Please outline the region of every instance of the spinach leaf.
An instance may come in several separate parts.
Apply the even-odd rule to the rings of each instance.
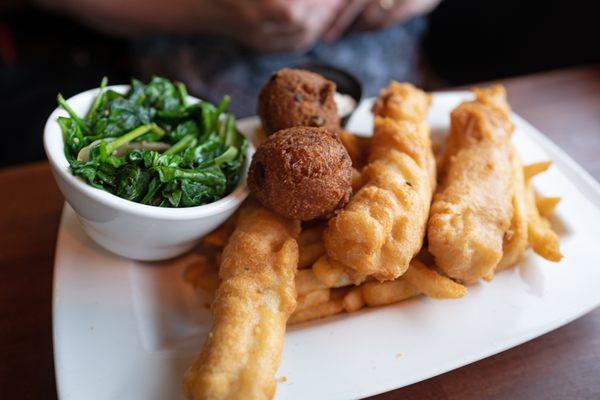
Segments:
[[[225,112],[231,100],[226,95],[217,106],[205,101],[189,104],[185,85],[154,76],[148,84],[132,78],[130,89],[123,95],[107,87],[107,78],[102,79],[99,92],[84,118],[80,117],[71,109],[62,96],[58,95],[58,102],[68,113],[70,117],[58,117],[58,122],[64,138],[64,150],[72,173],[97,188],[105,190],[125,199],[159,207],[191,207],[216,201],[231,192],[240,180],[248,142],[236,129],[234,116]]]

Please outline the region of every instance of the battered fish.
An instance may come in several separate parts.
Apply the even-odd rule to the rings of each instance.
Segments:
[[[294,280],[298,262],[298,247],[296,239],[300,230],[299,222],[285,219],[257,205],[248,204],[240,213],[236,228],[223,252],[219,275],[221,280],[213,305],[214,325],[198,358],[185,374],[182,386],[187,397],[194,400],[241,399],[269,399],[273,397],[276,385],[275,374],[279,364],[287,320],[296,307],[296,294]]]
[[[513,186],[511,182],[513,175],[510,140],[514,127],[509,118],[510,111],[504,88],[498,85],[474,91],[477,99],[462,104],[452,111],[450,133],[442,167],[441,183],[432,205],[428,229],[428,246],[440,269],[450,277],[466,283],[472,283],[483,277],[491,277],[502,257],[504,239],[510,227],[513,213]]]
[[[511,148],[511,152],[510,156],[512,168],[512,190],[513,194],[512,201],[513,210],[511,222],[509,229],[504,236],[503,251],[503,255],[501,260],[496,268],[496,272],[513,266],[523,255],[528,245],[528,215],[527,192],[523,171],[523,166],[515,148]]]
[[[433,155],[426,116],[430,103],[430,96],[411,85],[394,82],[382,91],[374,108],[375,118],[374,131],[368,163],[362,173],[365,184],[339,214],[330,220],[324,236],[327,253],[331,258],[340,262],[347,268],[348,277],[357,284],[370,275],[381,281],[395,279],[406,271],[410,261],[422,246],[432,194],[435,184],[435,160]]]

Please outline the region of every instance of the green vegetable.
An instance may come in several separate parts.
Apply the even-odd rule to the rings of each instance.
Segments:
[[[241,177],[248,142],[236,129],[234,116],[225,112],[231,100],[226,95],[217,106],[205,101],[189,105],[186,87],[181,83],[175,83],[163,78],[155,77],[147,84],[132,78],[130,90],[125,95],[106,88],[108,82],[105,77],[101,82],[99,92],[85,116],[79,117],[60,94],[56,97],[59,105],[67,111],[70,117],[59,117],[57,121],[63,133],[65,154],[73,174],[97,188],[102,189],[125,199],[145,204],[163,207],[190,207],[214,202],[230,193],[237,185]],[[152,149],[169,147],[161,152]]]

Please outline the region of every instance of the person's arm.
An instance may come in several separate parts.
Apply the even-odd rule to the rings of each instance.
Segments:
[[[261,51],[301,51],[311,47],[330,23],[343,0],[173,0],[166,2],[159,0],[36,0],[42,5],[49,9],[72,15],[100,29],[114,34],[131,35],[153,32],[167,32],[189,34],[212,34],[226,36]]]
[[[386,28],[397,23],[401,23],[415,16],[426,14],[436,7],[440,0],[345,0],[345,4],[340,10],[335,19],[324,35],[325,41],[335,41],[347,31],[351,26],[359,30],[366,31],[372,31]]]

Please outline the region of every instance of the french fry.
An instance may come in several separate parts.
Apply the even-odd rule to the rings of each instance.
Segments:
[[[331,290],[327,288],[325,289],[320,289],[302,294],[298,296],[297,300],[297,304],[295,312],[299,312],[300,311],[326,302],[330,300],[331,296]]]
[[[345,311],[349,313],[357,311],[364,307],[366,303],[363,294],[362,287],[358,286],[353,288],[344,295],[343,300],[343,306]]]
[[[540,215],[536,205],[535,193],[530,183],[527,188],[528,216],[528,239],[533,249],[537,254],[550,261],[558,262],[562,259],[562,255],[560,251],[560,244],[558,235],[552,229],[549,221]]]
[[[299,296],[306,293],[327,288],[315,275],[311,268],[298,271],[295,278],[295,282],[296,290]]]
[[[213,295],[219,285],[218,268],[208,263],[203,262],[196,265],[190,265],[184,272],[184,279],[192,284],[195,288],[200,289],[209,294]]]
[[[305,245],[301,245],[299,249],[299,259],[298,268],[305,268],[313,264],[319,257],[325,253],[325,247],[323,241],[318,241],[313,243]]]
[[[258,147],[266,138],[266,136],[263,128],[262,125],[255,129],[255,146]]]
[[[294,324],[338,314],[344,311],[343,298],[337,299],[332,299],[324,303],[295,312],[288,320],[288,324]]]
[[[353,167],[352,170],[351,184],[353,192],[357,192],[365,183],[365,176],[357,169]]]
[[[340,139],[342,143],[346,149],[352,161],[352,165],[356,168],[360,168],[365,165],[368,157],[371,140],[371,137],[364,137],[356,135],[346,131],[342,131],[340,134]]]
[[[331,285],[327,286],[320,281],[317,277],[312,269],[304,269],[297,272],[295,282],[298,295],[309,292],[322,289],[329,288],[339,288],[351,285],[351,283],[346,274],[341,275],[338,280]]]
[[[350,282],[344,271],[345,270],[342,264],[336,261],[331,259],[326,255],[322,255],[313,265],[312,270],[316,277],[327,287],[335,287],[346,286],[350,284]]]
[[[560,197],[536,197],[536,206],[541,216],[546,217],[550,216],[554,211],[561,199]]]
[[[299,236],[298,241],[299,246],[308,245],[320,241],[322,241],[322,237],[325,226],[323,225],[316,226],[305,229],[302,230]]]
[[[429,268],[424,264],[414,258],[410,264],[409,268],[403,276],[404,279],[417,290],[429,297],[441,299],[446,298],[458,298],[462,297],[468,292],[465,286],[455,282],[449,278],[444,276]]]
[[[208,234],[202,238],[202,244],[205,246],[211,246],[221,248],[225,247],[226,244],[235,227],[235,216],[228,219],[216,229]]]
[[[550,161],[544,161],[542,162],[538,162],[534,163],[524,166],[524,176],[526,181],[529,181],[532,177],[541,173],[545,171],[551,166],[552,162]]]
[[[380,306],[399,302],[412,297],[416,296],[420,293],[402,277],[393,281],[382,282],[370,281],[361,285],[364,300],[368,306]]]
[[[184,266],[183,279],[194,287],[213,295],[219,284],[218,269],[218,264],[216,259],[217,255],[206,250],[205,254],[193,252],[175,261],[176,263]]]

